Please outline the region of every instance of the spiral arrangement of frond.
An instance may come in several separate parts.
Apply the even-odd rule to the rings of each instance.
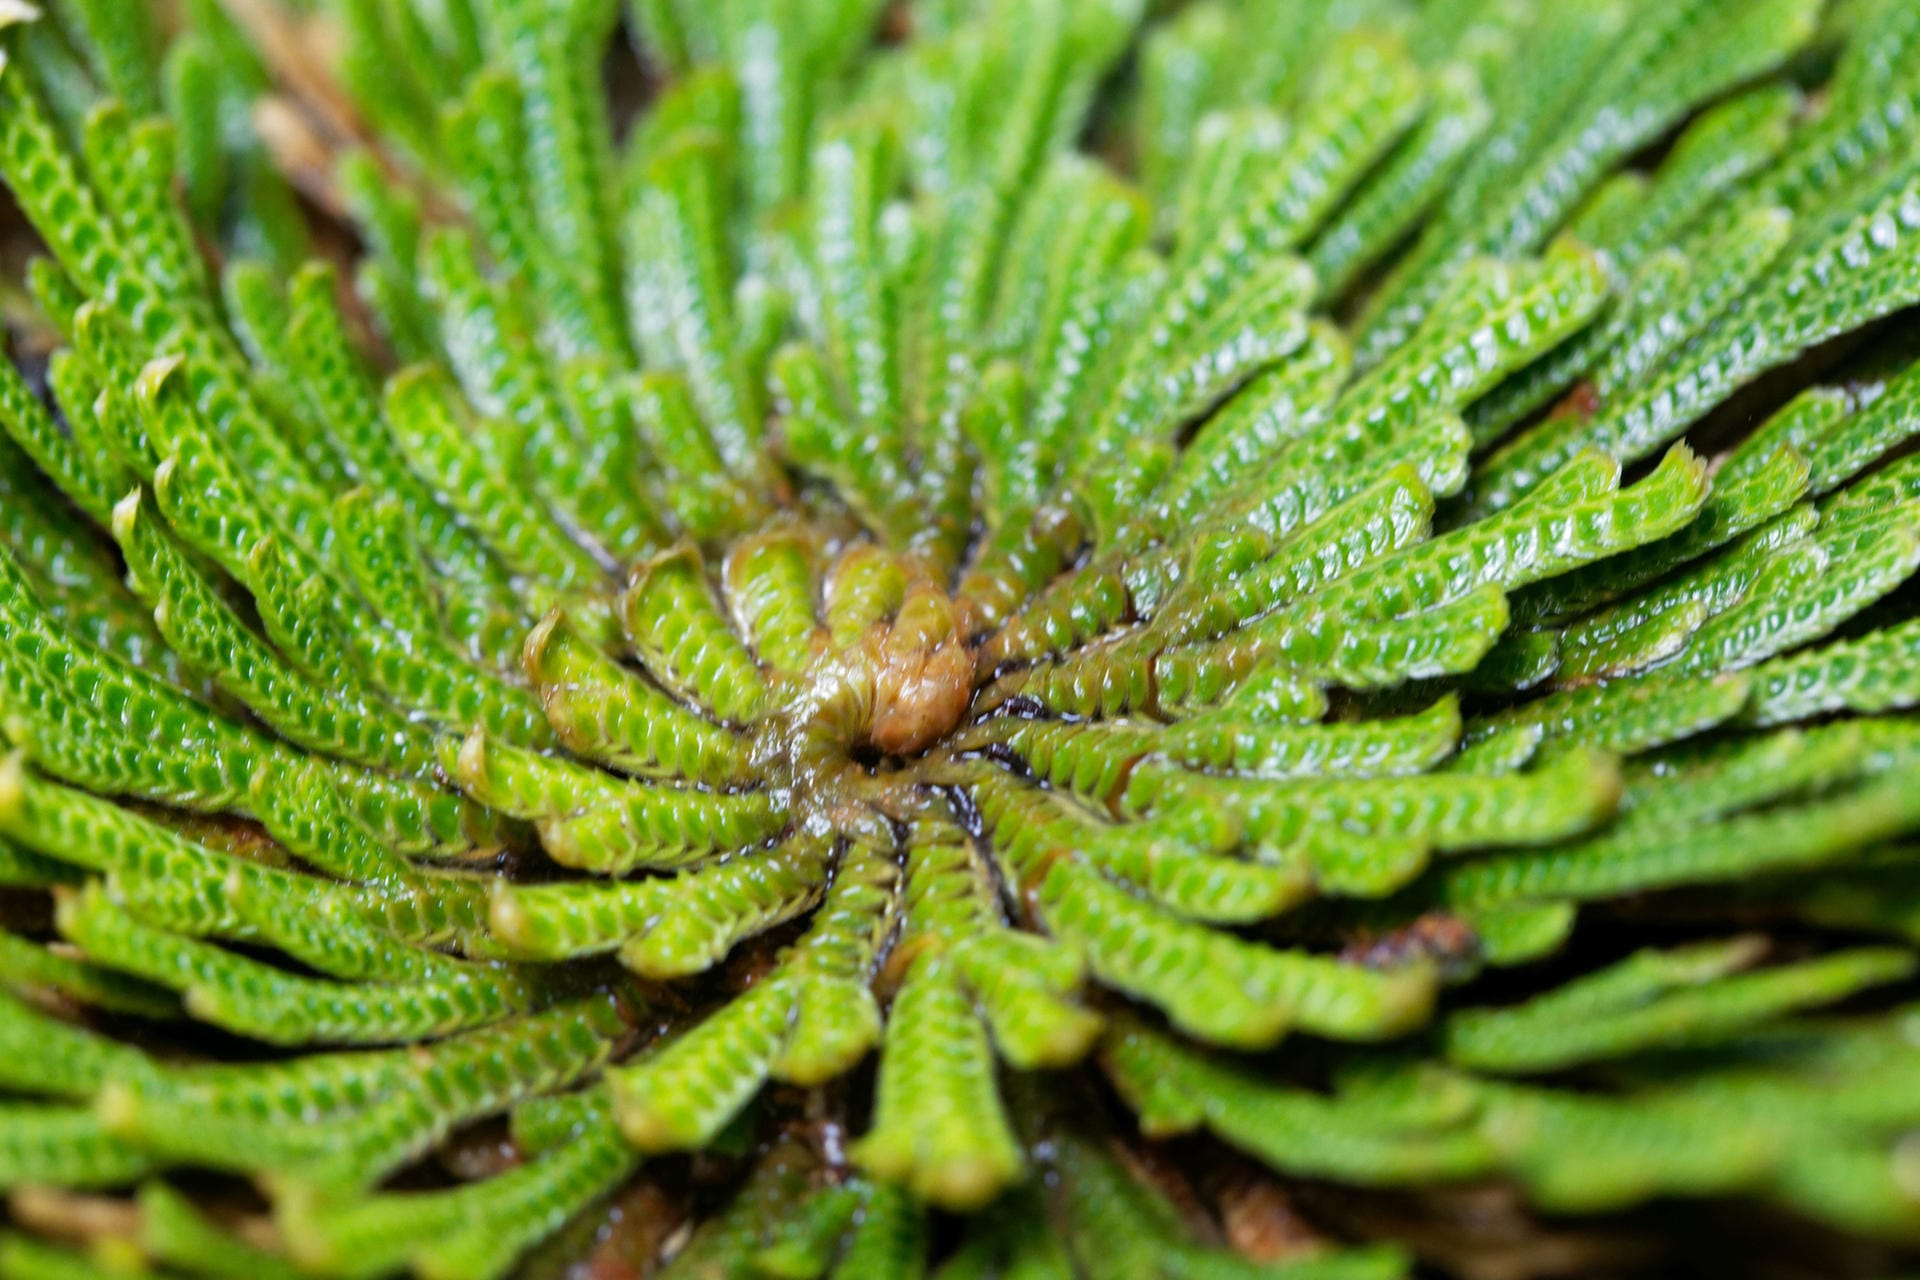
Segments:
[[[504,1276],[535,1250],[573,1258],[633,1181],[694,1152],[744,1170],[721,1207],[648,1246],[675,1277],[1395,1277],[1407,1250],[1324,1224],[1261,1256],[1146,1172],[1142,1142],[1189,1133],[1297,1185],[1416,1188],[1496,1180],[1549,1213],[1601,1213],[1660,1196],[1754,1196],[1858,1240],[1920,1240],[1920,906],[1920,622],[1902,585],[1920,564],[1920,345],[1896,314],[1920,302],[1920,5],[1911,0],[1195,0],[636,0],[625,24],[650,72],[636,113],[616,0],[190,0],[163,23],[141,2],[54,0],[48,15],[0,2],[0,173],[45,250],[6,301],[18,360],[0,370],[0,1189],[0,1278]],[[1633,903],[1664,920],[1664,946],[1620,923]],[[477,1132],[495,1159],[448,1157]]]

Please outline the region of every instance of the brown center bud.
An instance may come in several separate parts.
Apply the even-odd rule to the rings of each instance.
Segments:
[[[891,626],[878,633],[874,640],[875,680],[870,740],[879,750],[896,756],[920,752],[952,730],[968,707],[973,689],[973,658],[960,628],[952,600],[938,586],[923,582],[910,589]]]

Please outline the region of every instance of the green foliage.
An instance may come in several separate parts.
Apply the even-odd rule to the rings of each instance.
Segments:
[[[0,363],[0,1068],[0,1278],[556,1275],[671,1202],[690,1216],[609,1265],[681,1277],[1389,1278],[1413,1266],[1338,1190],[1502,1182],[1529,1211],[1600,1214],[1659,1197],[1747,1197],[1892,1248],[1920,1241],[1918,1013],[1920,689],[1920,367],[1906,322],[1920,292],[1920,7],[1911,0],[1360,0],[716,0],[330,0],[168,5],[0,2],[0,173],[43,250],[12,297],[17,360]],[[1245,1189],[1290,1200],[1280,1242],[1246,1226]]]

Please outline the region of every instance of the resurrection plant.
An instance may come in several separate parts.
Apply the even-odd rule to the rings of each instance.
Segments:
[[[1691,1249],[1755,1276],[1773,1239],[1820,1252],[1823,1276],[1885,1274],[1920,1227],[1920,741],[1920,609],[1903,584],[1920,564],[1920,276],[1920,0],[636,0],[52,0],[0,0],[0,170],[18,208],[0,439],[0,1278],[579,1275],[1120,1278],[1611,1275]],[[1696,1196],[1685,1223],[1640,1204]]]

